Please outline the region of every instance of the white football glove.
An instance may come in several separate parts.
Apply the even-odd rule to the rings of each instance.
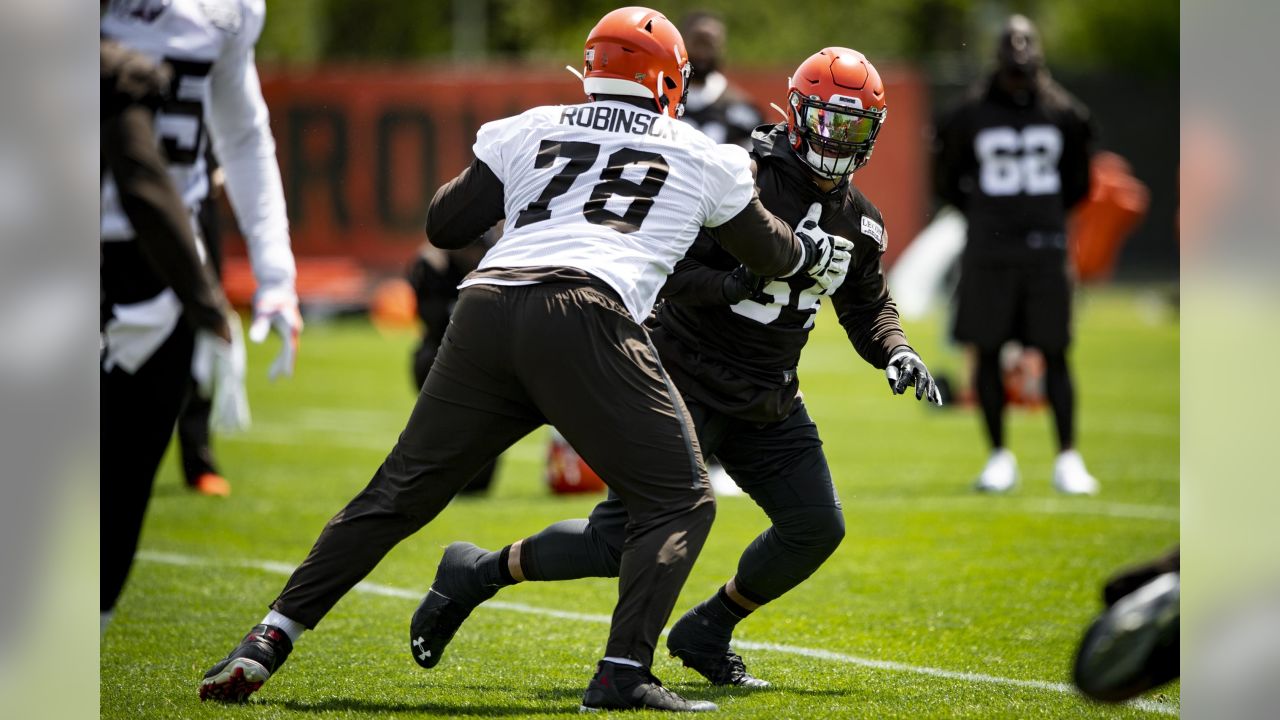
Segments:
[[[937,406],[943,406],[941,394],[934,379],[921,359],[913,350],[902,346],[890,359],[886,368],[886,375],[892,392],[896,395],[904,393],[908,387],[915,385],[915,396],[918,401],[924,399]]]
[[[292,377],[303,325],[296,294],[291,286],[260,290],[255,302],[254,319],[249,332],[250,340],[258,344],[264,342],[270,330],[274,329],[280,336],[282,341],[281,350],[269,368],[269,379],[275,381],[281,376]]]
[[[805,246],[807,263],[806,272],[815,282],[823,294],[831,294],[842,283],[851,263],[852,242],[841,236],[829,234],[818,226],[823,204],[815,202],[810,207],[806,215],[797,227],[796,234]]]
[[[192,375],[196,382],[198,391],[202,397],[213,399],[209,424],[217,432],[228,433],[248,429],[251,418],[244,384],[247,364],[240,320],[236,313],[228,313],[231,341],[227,341],[215,333],[204,329],[197,331],[192,361]]]

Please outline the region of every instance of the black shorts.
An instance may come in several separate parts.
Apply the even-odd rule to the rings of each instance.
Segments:
[[[956,341],[976,345],[979,349],[994,350],[1012,339],[1048,352],[1065,350],[1070,342],[1071,280],[1068,274],[1065,253],[1059,250],[1043,250],[1029,253],[1024,250],[1006,258],[985,253],[966,253],[962,259],[960,279],[956,294],[956,310],[953,330]]]

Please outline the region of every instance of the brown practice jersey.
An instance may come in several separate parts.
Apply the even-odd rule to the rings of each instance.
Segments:
[[[1089,159],[1095,133],[1086,107],[1046,75],[1037,85],[1035,90],[1020,102],[991,80],[975,89],[968,98],[938,126],[935,151],[935,188],[939,196],[962,211],[968,219],[968,234],[971,250],[999,250],[1010,247],[1064,245],[1066,212],[1087,195],[1089,183]]]
[[[721,412],[752,422],[773,422],[786,418],[798,391],[797,365],[824,296],[808,276],[769,280],[753,296],[731,305],[724,295],[724,278],[740,264],[721,247],[718,232],[704,229],[661,291],[664,299],[653,320],[654,339],[664,363],[683,393]],[[887,239],[880,211],[850,182],[826,194],[815,186],[808,171],[788,146],[785,124],[759,127],[753,135],[752,157],[757,166],[757,184],[761,201],[770,212],[791,223],[798,224],[814,201],[824,204],[820,224],[825,231],[846,237],[855,244],[849,273],[829,296],[842,325],[858,353],[874,367],[884,368],[893,349],[906,344],[897,310],[888,291],[881,260]]]

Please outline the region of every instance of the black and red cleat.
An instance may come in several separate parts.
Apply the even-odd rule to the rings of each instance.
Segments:
[[[284,631],[274,626],[261,624],[254,627],[231,653],[207,672],[201,682],[199,692],[202,701],[211,699],[223,702],[243,702],[254,692],[258,690],[285,661],[292,649],[292,642]]]
[[[688,700],[667,688],[647,669],[602,661],[586,691],[579,709],[581,713],[614,710],[652,710],[672,712],[704,712],[715,711],[719,708],[712,702]]]

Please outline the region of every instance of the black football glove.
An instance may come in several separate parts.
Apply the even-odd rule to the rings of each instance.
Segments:
[[[851,262],[852,242],[843,237],[829,234],[818,225],[822,209],[821,203],[814,202],[794,232],[804,247],[805,253],[802,268],[816,283],[823,293],[829,293],[839,286],[848,270]]]
[[[886,375],[893,394],[903,394],[908,387],[914,385],[916,400],[926,399],[939,407],[943,404],[941,394],[934,380],[924,363],[915,351],[905,346],[901,346],[893,352],[886,368]]]
[[[768,280],[751,272],[744,265],[740,265],[724,277],[722,290],[726,300],[731,306],[754,296],[761,291]]]

